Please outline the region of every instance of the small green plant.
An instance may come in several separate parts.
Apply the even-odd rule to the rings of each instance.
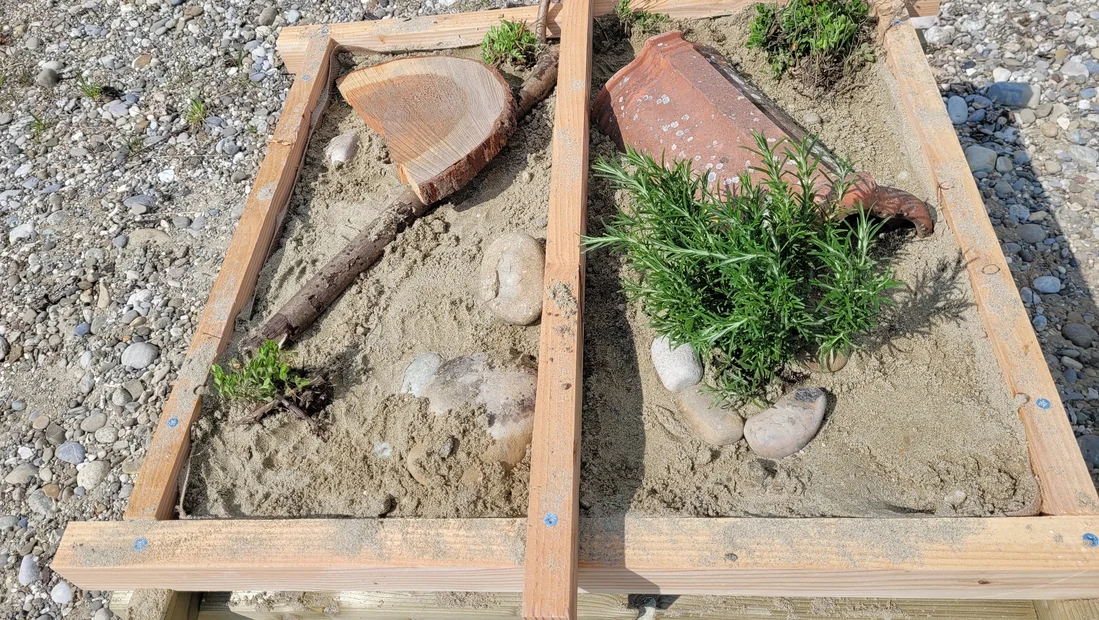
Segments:
[[[24,70],[18,75],[17,80],[18,85],[25,87],[31,85],[31,77],[30,73]]]
[[[126,139],[124,146],[129,156],[137,155],[144,150],[144,141],[142,137],[138,135],[133,135]]]
[[[667,15],[641,10],[632,10],[629,0],[619,0],[615,7],[615,12],[621,24],[626,35],[630,36],[635,31],[645,34],[654,33],[666,24],[667,20]]]
[[[875,58],[870,43],[873,25],[869,4],[864,0],[792,0],[784,6],[776,4],[758,4],[746,44],[748,48],[764,51],[774,77],[779,78],[789,71],[797,72],[808,86],[822,86],[854,71]]]
[[[306,413],[321,404],[320,380],[303,376],[289,365],[289,357],[274,340],[265,340],[252,356],[245,361],[231,360],[227,370],[216,364],[211,367],[214,388],[221,397],[231,401],[242,401],[255,407],[240,423],[258,422],[268,413],[280,407],[291,413],[296,417],[315,425],[315,420]]]
[[[541,47],[535,34],[522,22],[514,22],[504,19],[496,26],[492,26],[482,41],[481,47],[483,61],[488,64],[499,65],[505,63],[509,63],[514,66],[530,66],[535,60]]]
[[[5,85],[7,80],[7,76],[6,73],[0,72],[0,88],[1,88]]]
[[[883,293],[896,285],[887,268],[871,254],[880,225],[861,212],[854,223],[834,220],[838,203],[832,199],[818,201],[815,189],[818,161],[811,156],[812,142],[769,144],[761,134],[756,136],[756,150],[762,163],[758,183],[746,172],[736,179],[735,190],[716,195],[704,174],[697,174],[686,160],[669,167],[630,149],[622,161],[600,161],[594,165],[596,172],[630,195],[630,206],[619,209],[602,236],[584,239],[588,250],[610,246],[621,250],[638,277],[623,280],[627,297],[640,302],[656,331],[676,344],[689,343],[703,356],[717,394],[728,403],[760,398],[801,351],[814,351],[823,361],[855,348],[855,338],[872,327],[888,299]],[[852,170],[843,163],[837,179],[849,179]],[[841,197],[850,185],[839,181],[834,195]]]
[[[43,117],[33,112],[31,114],[32,121],[30,126],[31,130],[31,137],[36,141],[40,140],[47,130],[53,125]]]
[[[99,100],[103,95],[103,86],[97,83],[92,82],[88,80],[83,76],[79,76],[77,82],[78,89],[84,96],[94,100]]]
[[[188,100],[186,108],[184,112],[184,119],[190,124],[194,126],[202,124],[206,119],[208,112],[206,104],[200,99],[196,97]]]

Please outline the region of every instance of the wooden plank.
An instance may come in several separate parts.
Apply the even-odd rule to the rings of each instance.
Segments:
[[[751,596],[1044,599],[1089,597],[1099,591],[1099,547],[1091,547],[1083,535],[1099,532],[1099,516],[1062,516],[1054,517],[844,519],[715,518],[711,519],[641,518],[581,520],[579,587],[587,592],[743,595]],[[520,592],[523,585],[524,519],[419,520],[300,519],[282,520],[70,522],[51,565],[53,569],[81,588],[94,591],[172,586],[179,590],[387,590]]]
[[[1029,601],[973,601],[882,599],[817,599],[774,597],[728,597],[687,595],[655,597],[656,618],[686,617],[713,620],[757,620],[768,617],[804,620],[881,620],[885,618],[904,618],[910,620],[1037,620],[1034,605]],[[387,592],[339,592],[309,593],[292,602],[257,604],[253,596],[260,593],[238,593],[227,600],[207,595],[198,620],[210,620],[206,615],[227,608],[239,617],[254,620],[283,620],[289,616],[297,620],[406,620],[429,617],[435,620],[513,619],[521,617],[521,597],[514,593],[481,594],[472,596],[450,593]],[[578,618],[585,620],[637,620],[644,596],[601,594],[581,594],[578,598]]]
[[[1037,615],[1038,620],[1094,620],[1099,619],[1099,599],[1082,600],[1048,601],[1034,601],[1033,605]]]
[[[564,11],[557,86],[548,211],[545,269],[537,386],[532,444],[526,539],[526,561],[523,616],[529,619],[575,618],[576,614],[581,420],[583,384],[583,313],[585,260],[580,238],[586,232],[589,158],[589,127],[593,16],[593,0],[570,0]]]
[[[888,60],[897,82],[910,130],[921,145],[926,166],[938,191],[939,206],[964,257],[983,324],[1008,388],[1022,402],[1019,414],[1025,429],[1031,464],[1041,488],[1042,512],[1050,515],[1099,514],[1099,497],[1083,460],[1060,399],[994,231],[984,209],[981,193],[974,181],[915,32],[908,23],[900,23],[886,31],[885,44]]]
[[[293,83],[266,154],[192,340],[186,359],[179,372],[173,389],[163,410],[129,501],[125,517],[129,519],[151,518],[166,519],[174,517],[177,477],[188,456],[190,428],[201,410],[201,391],[206,385],[210,367],[229,342],[237,313],[253,293],[260,268],[265,260],[290,198],[307,143],[313,114],[329,88],[329,57],[334,47],[334,41],[315,28],[305,63],[310,68]]]
[[[445,49],[480,45],[485,33],[502,19],[533,24],[537,15],[537,6],[529,6],[498,10],[335,24],[327,25],[330,35],[341,49],[352,51],[390,52]],[[714,17],[731,14],[754,4],[756,0],[635,0],[630,4],[633,8],[668,14],[676,18]],[[298,73],[303,58],[308,27],[291,27],[282,29],[276,46],[289,73]],[[562,18],[562,8],[566,3],[555,3],[550,5],[547,27],[547,37],[560,37]],[[597,16],[612,12],[618,0],[594,0],[593,10]]]

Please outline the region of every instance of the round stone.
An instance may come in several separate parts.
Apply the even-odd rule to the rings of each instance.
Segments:
[[[744,434],[753,452],[764,458],[773,459],[783,458],[799,451],[815,436],[822,423],[827,403],[827,396],[823,389],[815,387],[799,388],[781,398],[770,408],[748,419],[745,424]]]
[[[56,454],[57,458],[63,461],[74,465],[83,463],[86,457],[86,451],[83,445],[75,442],[67,442],[58,447]]]
[[[651,358],[657,373],[665,388],[672,392],[677,393],[700,382],[703,375],[703,368],[697,354],[691,345],[685,344],[672,348],[669,340],[662,336],[653,340],[651,347]]]
[[[1034,289],[1041,293],[1050,294],[1054,294],[1060,292],[1062,285],[1060,279],[1054,276],[1040,276],[1034,280],[1032,284]]]
[[[541,243],[529,235],[519,232],[509,232],[495,239],[484,252],[481,265],[479,281],[479,292],[482,300],[493,314],[505,322],[516,325],[530,325],[540,318],[542,311],[542,294],[544,270],[544,253]]]
[[[125,366],[129,368],[140,370],[144,369],[151,365],[159,356],[160,352],[158,347],[146,342],[133,342],[124,351],[121,357],[121,363]]]
[[[1075,345],[1082,348],[1088,348],[1099,338],[1099,334],[1090,326],[1079,323],[1066,323],[1062,328],[1061,332],[1063,337],[1070,341]]]

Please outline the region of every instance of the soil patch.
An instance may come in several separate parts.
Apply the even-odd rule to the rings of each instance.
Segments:
[[[697,441],[676,414],[673,397],[661,385],[648,355],[653,333],[640,309],[626,301],[620,282],[624,268],[617,256],[603,250],[588,256],[585,296],[585,369],[581,499],[585,515],[642,514],[696,516],[755,515],[763,516],[990,515],[1025,510],[1034,505],[1038,489],[1030,470],[1023,430],[982,328],[961,260],[944,220],[930,239],[916,240],[907,232],[891,233],[884,249],[894,255],[896,277],[905,284],[888,316],[841,373],[808,376],[803,384],[824,386],[833,396],[823,430],[802,452],[777,462],[756,458],[744,444],[720,449]],[[440,417],[428,414],[425,401],[397,394],[405,367],[418,354],[433,350],[448,358],[484,351],[497,366],[522,366],[537,359],[538,327],[514,327],[492,319],[474,291],[482,250],[498,233],[519,230],[544,239],[553,109],[551,98],[527,118],[501,154],[469,186],[413,225],[294,348],[302,366],[329,369],[336,396],[324,416],[331,438],[326,444],[284,413],[249,428],[230,424],[224,405],[211,398],[197,428],[185,509],[194,516],[291,516],[328,515],[426,517],[525,516],[528,461],[507,472],[478,458],[489,440],[474,409]],[[257,326],[400,190],[382,143],[341,100],[331,103],[312,141],[278,246],[263,271],[253,311],[237,330],[238,336]],[[908,158],[918,150],[899,131],[894,85],[883,58],[856,76],[859,83],[830,99],[803,95],[794,80],[772,81],[760,54],[742,49],[748,13],[736,17],[676,24],[689,40],[717,47],[800,122],[815,113],[821,122],[807,124],[828,147],[880,181],[935,201],[919,163]],[[593,93],[640,48],[643,36],[626,42],[604,18],[596,28]],[[354,127],[363,137],[360,155],[343,170],[327,171],[322,150],[332,137]],[[598,234],[621,200],[601,179],[590,180],[589,232]],[[422,462],[416,479],[405,466],[405,454],[419,442],[446,447]],[[613,144],[593,127],[592,158],[616,156]]]

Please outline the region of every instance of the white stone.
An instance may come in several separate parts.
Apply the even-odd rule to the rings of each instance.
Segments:
[[[927,43],[933,46],[943,46],[951,43],[955,35],[955,29],[951,26],[934,26],[924,31],[924,38]]]
[[[542,311],[544,268],[544,251],[540,242],[529,235],[519,232],[510,232],[502,235],[491,242],[484,252],[479,275],[479,293],[490,312],[505,322],[516,325],[530,325],[540,318]]]
[[[822,423],[827,403],[827,396],[821,388],[799,388],[781,398],[770,408],[748,419],[745,424],[744,434],[753,452],[762,457],[770,459],[780,459],[795,453],[802,449],[816,434]]]
[[[8,236],[9,240],[9,244],[13,244],[17,241],[33,238],[35,231],[33,224],[28,222],[15,227],[10,230]]]
[[[106,477],[109,470],[108,464],[103,461],[94,461],[84,465],[77,473],[77,484],[86,490],[90,491],[100,484]]]
[[[400,390],[400,394],[411,394],[417,397],[422,396],[424,386],[434,378],[436,372],[442,363],[442,357],[436,352],[427,352],[416,356],[406,369]]]
[[[39,579],[41,574],[39,567],[33,556],[28,555],[22,557],[18,573],[18,580],[21,585],[27,586]]]
[[[325,156],[329,166],[333,168],[338,168],[352,160],[357,152],[359,143],[359,133],[355,130],[349,130],[332,139],[325,149]]]
[[[1085,79],[1089,77],[1090,72],[1085,64],[1077,60],[1066,60],[1062,65],[1061,72],[1064,77],[1068,79],[1078,78]]]
[[[658,375],[665,388],[676,393],[696,384],[703,378],[703,368],[694,349],[688,344],[683,344],[672,349],[669,340],[662,336],[655,339],[651,346],[651,356]]]
[[[54,603],[61,605],[65,605],[73,601],[73,594],[71,586],[65,581],[60,581],[51,589],[50,596]]]
[[[997,67],[992,72],[994,81],[999,82],[1003,82],[1008,81],[1011,77],[1012,72],[1005,68],[1001,67]]]
[[[176,177],[174,169],[167,169],[158,173],[158,177],[161,182],[166,183],[171,183],[175,181]]]

